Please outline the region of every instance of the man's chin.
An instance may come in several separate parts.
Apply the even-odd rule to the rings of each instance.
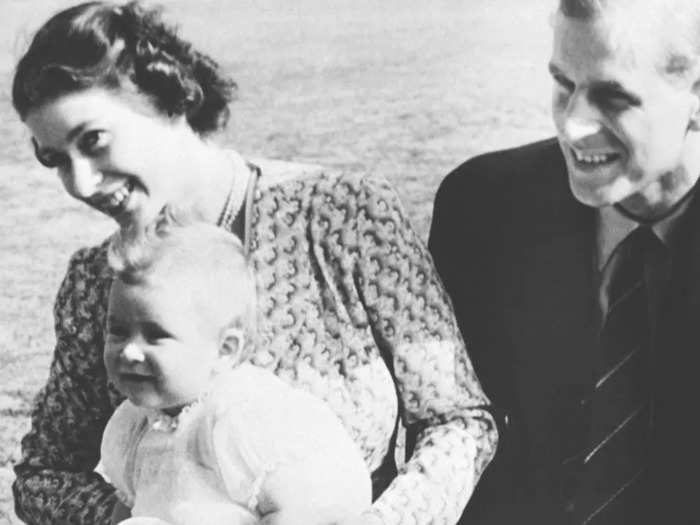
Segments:
[[[600,208],[605,206],[615,204],[607,197],[606,192],[601,191],[598,189],[591,188],[575,184],[570,181],[570,187],[573,195],[577,201],[584,205],[595,208]]]
[[[600,181],[588,178],[583,178],[569,175],[569,180],[572,193],[578,201],[587,206],[595,208],[599,208],[616,204],[628,198],[635,193],[635,187],[627,178],[616,178],[609,183],[605,184],[596,183]]]

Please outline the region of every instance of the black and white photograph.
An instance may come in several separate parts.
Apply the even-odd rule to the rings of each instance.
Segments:
[[[687,0],[0,0],[0,525],[642,525],[697,523],[693,477],[700,469],[700,426],[694,419],[695,379],[700,366],[700,161],[700,2]]]

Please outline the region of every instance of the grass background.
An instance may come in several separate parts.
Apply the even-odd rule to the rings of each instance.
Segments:
[[[468,157],[485,151],[517,145],[553,134],[548,112],[550,83],[546,71],[551,35],[548,20],[553,0],[173,0],[160,2],[185,35],[220,61],[239,83],[239,100],[234,104],[232,123],[220,139],[244,154],[302,160],[379,174],[393,182],[417,230],[425,239],[429,226],[433,196],[443,175]],[[9,91],[13,67],[33,32],[51,13],[74,2],[63,0],[0,0],[4,16],[0,17],[0,524],[15,523],[11,496],[12,464],[19,459],[19,439],[27,429],[31,400],[46,378],[54,340],[51,313],[53,298],[71,252],[81,246],[99,241],[113,228],[112,223],[66,197],[55,176],[32,160],[27,134],[11,108]]]

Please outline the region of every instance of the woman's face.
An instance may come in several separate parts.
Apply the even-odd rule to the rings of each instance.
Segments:
[[[122,227],[132,224],[146,224],[154,219],[166,203],[178,204],[185,202],[194,178],[182,168],[181,158],[186,137],[191,138],[193,133],[184,117],[168,117],[157,111],[145,96],[122,91],[92,88],[61,96],[30,111],[24,120],[31,132],[37,159],[45,166],[55,168],[67,192],[72,196],[116,220]]]

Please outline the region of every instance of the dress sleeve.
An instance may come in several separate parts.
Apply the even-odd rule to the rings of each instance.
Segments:
[[[54,314],[57,339],[48,381],[35,400],[31,418],[31,429],[22,441],[22,458],[15,468],[16,480],[13,486],[16,514],[25,521],[34,524],[108,524],[116,499],[113,489],[94,469],[98,462],[102,432],[112,410],[102,358],[103,336],[102,332],[109,282],[102,247],[78,251],[73,257],[56,299]]]
[[[359,253],[355,268],[357,281],[377,344],[393,372],[401,403],[403,423],[417,435],[413,454],[390,485],[368,511],[383,524],[415,523],[455,523],[466,505],[480,476],[496,452],[497,431],[488,400],[479,383],[461,337],[449,300],[426,249],[413,230],[393,190],[383,180],[363,179],[358,197],[356,215]]]

